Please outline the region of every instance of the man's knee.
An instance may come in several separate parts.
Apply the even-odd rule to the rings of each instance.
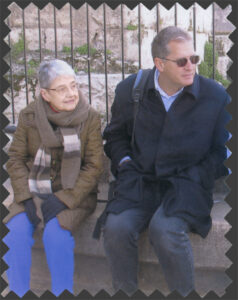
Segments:
[[[150,223],[149,226],[149,237],[152,242],[155,240],[160,243],[162,243],[167,242],[168,236],[168,228],[166,227],[166,223],[161,221],[160,219],[153,218]]]
[[[114,214],[110,213],[107,218],[106,225],[105,223],[104,230],[104,239],[108,242],[114,243],[118,243],[132,239],[134,240],[137,236],[136,232],[130,219],[124,217],[123,214]]]
[[[149,225],[149,237],[153,244],[158,244],[163,247],[168,248],[176,246],[178,244],[182,244],[182,242],[186,242],[189,238],[187,233],[188,229],[187,230],[188,227],[186,223],[178,218],[169,217],[167,218],[163,218],[158,215],[154,217],[153,217]]]

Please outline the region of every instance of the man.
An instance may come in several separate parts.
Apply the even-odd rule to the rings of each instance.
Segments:
[[[185,296],[194,289],[194,268],[193,255],[188,233],[193,231],[205,238],[211,227],[211,219],[210,214],[213,203],[212,194],[215,179],[219,176],[219,170],[225,169],[223,162],[226,157],[225,143],[228,138],[228,133],[224,128],[229,119],[229,114],[225,111],[225,107],[229,101],[229,97],[224,88],[213,80],[205,78],[196,74],[196,68],[199,58],[194,51],[192,39],[188,33],[176,27],[171,26],[164,29],[155,37],[152,43],[152,55],[155,66],[150,72],[136,119],[134,135],[134,144],[130,146],[133,124],[133,104],[131,94],[136,75],[132,75],[118,84],[115,93],[115,98],[112,108],[112,116],[111,121],[104,131],[105,151],[112,164],[112,171],[116,178],[116,186],[113,200],[108,205],[106,209],[107,216],[104,228],[104,242],[105,250],[112,273],[113,285],[116,291],[120,289],[131,295],[137,288],[137,278],[138,256],[137,242],[140,234],[145,228],[149,227],[149,237],[162,268],[170,290],[177,290],[181,295]]]

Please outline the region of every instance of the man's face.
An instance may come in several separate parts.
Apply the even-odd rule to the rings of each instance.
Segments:
[[[163,82],[167,83],[169,87],[173,87],[177,90],[181,89],[181,88],[192,84],[193,82],[196,69],[196,64],[192,64],[189,58],[193,55],[195,55],[194,49],[192,41],[182,41],[184,42],[171,41],[168,45],[170,52],[166,59],[175,60],[173,61],[157,59],[155,59],[155,65],[159,69],[160,73],[161,79],[163,78]],[[181,58],[187,58],[187,62],[185,66],[181,67],[177,65],[175,61]],[[156,65],[156,60],[158,61]],[[159,68],[158,66],[159,63]]]
[[[57,111],[70,111],[74,110],[77,105],[79,101],[79,96],[77,83],[76,82],[74,76],[68,75],[60,75],[52,81],[51,86],[47,89],[41,89],[41,93],[45,101],[46,101]]]

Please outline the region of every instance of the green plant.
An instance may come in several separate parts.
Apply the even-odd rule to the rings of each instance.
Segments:
[[[207,42],[205,43],[204,54],[204,60],[210,68],[211,67],[213,66],[213,44],[209,42]],[[218,58],[218,54],[216,50],[215,52],[215,66],[217,66]]]
[[[29,77],[31,77],[35,75],[36,74],[36,70],[32,68],[28,68],[27,71],[28,78]]]
[[[202,61],[199,66],[199,74],[204,76],[208,78],[210,77],[208,64],[204,61]]]
[[[13,57],[15,57],[22,53],[24,50],[24,40],[22,34],[19,38],[19,39],[16,43],[12,45],[11,49],[11,53]]]
[[[38,67],[39,63],[40,62],[35,61],[37,60],[32,59],[27,63],[32,67]]]
[[[106,50],[107,55],[111,55],[112,53],[113,52],[109,49]]]
[[[128,30],[133,30],[131,31],[137,30],[138,26],[139,25],[134,25],[131,23],[129,23],[126,28]]]
[[[62,51],[65,53],[70,53],[71,51],[71,47],[65,46],[64,45]]]
[[[81,46],[76,48],[75,50],[81,55],[87,55],[88,53],[88,46],[89,45],[85,44]],[[97,49],[90,47],[90,55],[92,55],[92,56],[96,54],[97,53]]]
[[[198,67],[199,73],[201,75],[208,78],[213,78],[213,44],[209,42],[207,42],[205,43],[204,54],[204,61],[202,61]],[[215,49],[215,74],[214,79],[219,82],[226,88],[229,86],[230,81],[226,79],[221,75],[217,69],[218,55],[217,51]]]

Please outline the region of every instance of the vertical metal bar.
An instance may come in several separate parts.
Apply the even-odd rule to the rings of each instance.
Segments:
[[[13,86],[13,82],[12,65],[12,59],[11,50],[9,52],[10,73],[10,77],[11,83],[10,81],[11,95],[11,99],[12,115],[12,123],[15,124],[15,114],[14,99]],[[9,48],[11,49],[10,33],[10,31],[8,35],[8,40]],[[9,19],[7,19],[7,24],[10,29],[9,23]]]
[[[69,4],[70,6],[70,27],[71,43],[71,64],[73,69],[74,67],[74,52],[73,48],[74,50],[73,39],[73,29],[72,14],[72,8],[71,4]]]
[[[54,5],[53,9],[54,13],[54,27],[55,41],[55,58],[57,58],[57,35],[56,20],[56,9]]]
[[[175,26],[177,26],[177,3],[175,3],[174,12],[174,18]]]
[[[193,8],[193,35],[194,47],[195,52],[196,50],[196,5],[195,7],[196,3],[194,3]]]
[[[160,30],[160,15],[159,8],[159,4],[160,3],[156,4],[156,21],[157,19],[156,23],[157,33],[158,34]]]
[[[123,16],[124,18],[123,11],[123,4],[121,4],[121,47],[122,63],[122,79],[126,78],[125,77],[124,59],[124,20]]]
[[[42,59],[42,53],[41,38],[41,29],[40,14],[40,10],[38,7],[38,22],[39,36],[39,43],[40,57],[40,63]]]
[[[212,32],[213,48],[213,80],[215,77],[215,4],[213,1],[212,6]]]
[[[141,69],[141,13],[140,4],[138,4],[138,43],[139,59],[139,69]]]
[[[91,88],[91,77],[90,60],[90,48],[89,31],[89,16],[88,3],[86,3],[86,12],[87,28],[87,37],[88,53],[87,61],[88,63],[88,79],[89,95],[89,101],[90,105],[92,103]]]
[[[26,48],[25,31],[25,20],[24,9],[22,9],[22,13],[23,27],[23,37],[24,53],[24,62],[25,76],[26,92],[26,101],[27,105],[29,103],[28,94],[28,78],[27,74],[26,57]]]
[[[104,27],[104,49],[105,65],[105,83],[106,99],[106,118],[108,124],[108,90],[107,73],[107,52],[106,35],[106,7],[104,2],[103,4],[103,11]]]

